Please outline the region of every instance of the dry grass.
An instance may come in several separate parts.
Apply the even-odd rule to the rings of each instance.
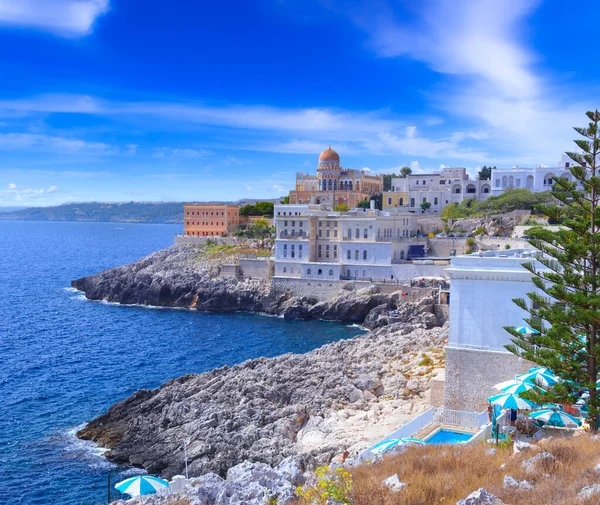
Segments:
[[[576,495],[583,487],[600,482],[600,475],[592,470],[600,461],[600,441],[585,435],[565,440],[545,440],[540,446],[555,457],[555,462],[539,463],[534,472],[528,474],[521,463],[535,454],[532,450],[513,456],[512,447],[498,448],[495,454],[486,453],[487,444],[412,447],[402,454],[394,455],[374,464],[366,464],[353,470],[354,482],[353,496],[355,505],[411,505],[454,504],[482,486],[508,504],[547,505],[600,504],[600,495],[585,502],[576,502]],[[535,488],[529,492],[502,488],[505,474],[520,480],[528,480]],[[398,473],[400,480],[409,486],[397,494],[389,490],[382,484],[383,479]]]

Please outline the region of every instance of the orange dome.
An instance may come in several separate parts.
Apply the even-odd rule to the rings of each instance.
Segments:
[[[340,160],[339,154],[335,151],[329,146],[327,149],[322,152],[319,156],[319,161],[335,161],[339,162]]]

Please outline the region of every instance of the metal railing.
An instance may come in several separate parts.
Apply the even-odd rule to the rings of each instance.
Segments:
[[[433,408],[433,421],[437,423],[442,424],[462,427],[472,429],[479,429],[479,414],[476,412],[471,412],[459,411],[441,408]]]

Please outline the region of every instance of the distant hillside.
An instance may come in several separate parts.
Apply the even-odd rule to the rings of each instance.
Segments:
[[[54,221],[110,222],[155,223],[183,223],[183,202],[138,202],[116,203],[91,202],[89,203],[74,203],[51,207],[38,207],[21,209],[16,211],[0,213],[0,220]]]

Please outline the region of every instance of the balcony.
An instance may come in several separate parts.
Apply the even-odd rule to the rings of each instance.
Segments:
[[[292,240],[308,240],[309,238],[309,234],[302,231],[299,232],[295,234],[287,234],[284,232],[280,232],[278,237],[279,239]]]

